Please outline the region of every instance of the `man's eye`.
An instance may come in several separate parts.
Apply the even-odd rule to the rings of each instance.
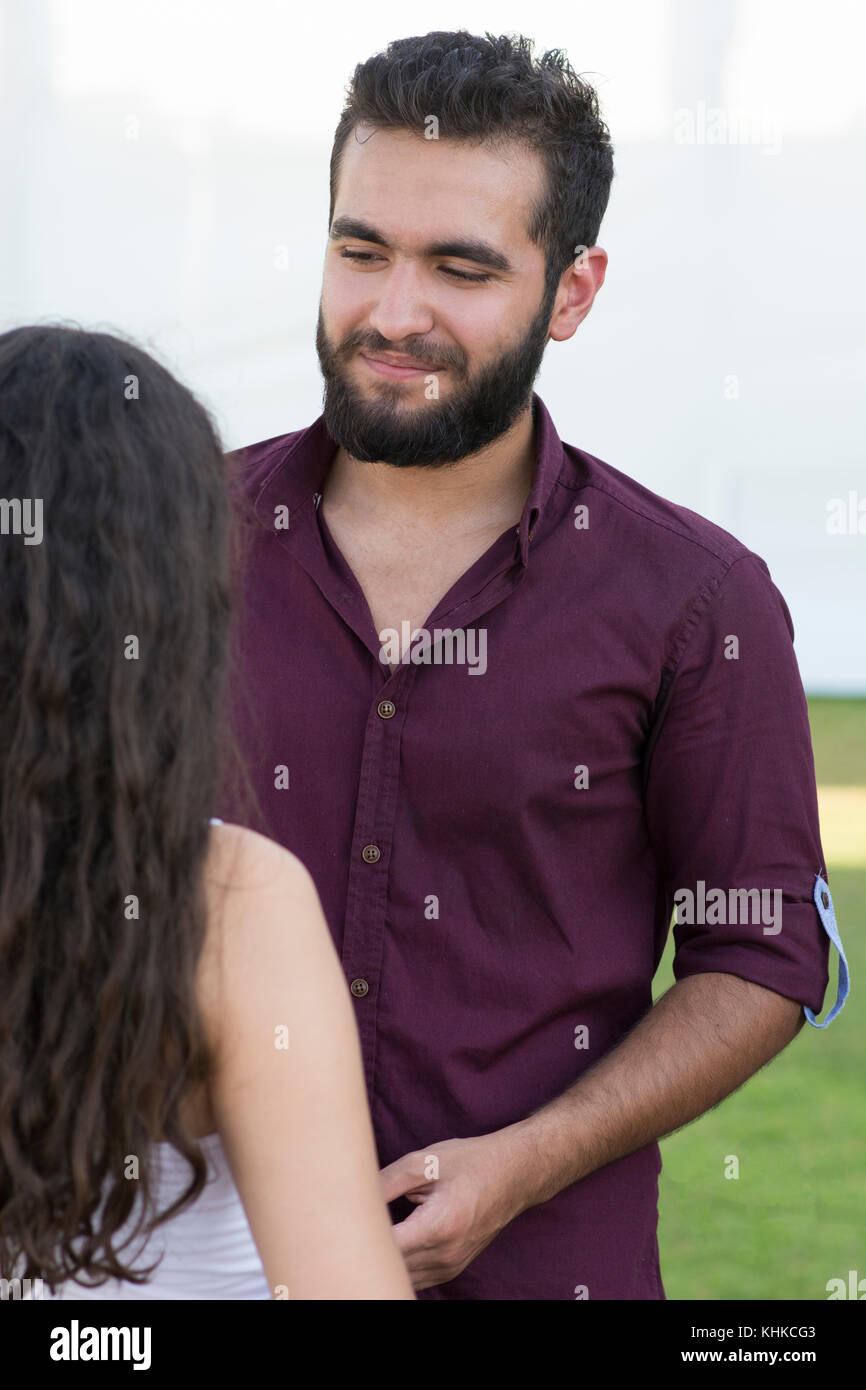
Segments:
[[[463,272],[451,267],[442,267],[443,272],[459,279],[472,282],[483,282],[489,280],[490,275],[482,273],[473,273]]]
[[[464,272],[452,267],[441,266],[443,273],[457,279],[473,283],[487,282],[490,278],[489,274]],[[342,258],[350,259],[367,263],[378,258],[375,253],[354,251],[345,249],[340,252]]]

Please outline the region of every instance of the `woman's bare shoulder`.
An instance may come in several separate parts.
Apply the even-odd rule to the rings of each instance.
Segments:
[[[328,936],[318,895],[310,873],[298,857],[277,842],[253,830],[229,823],[214,825],[203,872],[207,919],[206,932],[199,964],[200,1000],[205,1012],[213,1017],[213,1009],[222,1006],[224,985],[230,982],[241,962],[248,963],[252,955],[258,956],[265,971],[275,951],[303,951],[311,936]]]
[[[297,856],[276,841],[248,828],[228,823],[211,825],[211,837],[204,867],[204,881],[209,917],[249,913],[249,895],[305,894],[313,884],[308,870]]]

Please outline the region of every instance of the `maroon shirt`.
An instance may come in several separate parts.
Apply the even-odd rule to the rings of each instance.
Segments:
[[[249,556],[234,699],[238,732],[272,836],[299,856],[313,875],[352,992],[380,1165],[447,1139],[483,1135],[517,1121],[567,1089],[647,1012],[678,889],[690,889],[698,918],[675,927],[675,976],[720,970],[757,983],[820,1011],[828,977],[828,941],[812,898],[817,874],[825,877],[808,720],[787,608],[763,561],[717,525],[661,498],[592,455],[560,442],[544,403],[534,395],[537,465],[520,525],[505,532],[442,598],[424,626],[473,630],[465,662],[443,660],[448,640],[390,674],[365,598],[317,508],[335,446],[320,418],[308,428],[259,443],[236,454],[258,522]],[[656,1233],[660,1148],[653,1144],[588,1176],[510,1223],[457,1279],[419,1294],[421,1299],[663,1299]],[[737,889],[765,889],[765,911],[738,907]],[[396,1220],[414,1209],[402,1198],[391,1209]],[[218,814],[234,820],[229,797]]]

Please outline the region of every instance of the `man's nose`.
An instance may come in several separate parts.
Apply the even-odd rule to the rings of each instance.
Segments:
[[[408,262],[389,267],[377,280],[375,303],[368,316],[369,325],[389,344],[389,350],[397,352],[404,350],[400,345],[404,340],[421,337],[430,332],[434,322],[434,315],[424,292],[423,278],[418,267]]]

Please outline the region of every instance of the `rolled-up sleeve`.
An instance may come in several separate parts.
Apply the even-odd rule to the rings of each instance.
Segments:
[[[644,789],[649,831],[669,913],[676,907],[674,974],[678,980],[700,972],[726,972],[763,985],[819,1013],[828,982],[829,940],[814,900],[817,879],[827,877],[820,839],[816,783],[806,700],[793,647],[793,626],[789,611],[763,560],[749,552],[733,562],[722,578],[707,580],[683,625],[659,696],[650,737]]]

